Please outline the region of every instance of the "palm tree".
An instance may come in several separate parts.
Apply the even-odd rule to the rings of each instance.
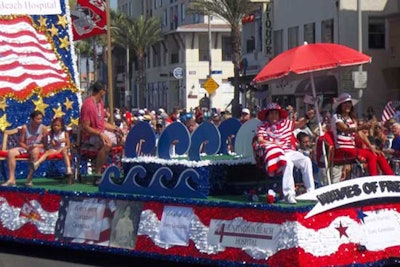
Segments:
[[[136,61],[138,68],[137,82],[139,93],[138,98],[140,107],[145,107],[145,101],[144,92],[146,84],[145,65],[146,50],[163,39],[160,27],[160,22],[159,18],[151,17],[145,18],[142,16],[136,19],[127,18],[122,14],[115,17],[112,23],[115,35],[113,41],[116,46],[119,46],[134,52],[134,57]]]
[[[234,97],[232,105],[233,116],[238,117],[240,113],[239,102],[239,89],[240,67],[242,53],[241,52],[241,19],[255,11],[256,5],[249,0],[211,0],[213,1],[205,0],[193,0],[187,11],[193,13],[198,13],[210,15],[215,15],[226,21],[231,27],[231,33],[233,54],[232,59],[234,67]]]

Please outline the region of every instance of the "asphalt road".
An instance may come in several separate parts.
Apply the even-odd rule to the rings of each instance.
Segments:
[[[192,264],[180,262],[172,262],[154,259],[155,258],[142,258],[123,255],[116,255],[112,254],[87,251],[80,251],[71,249],[50,247],[48,246],[24,244],[13,242],[0,241],[0,267],[86,267],[121,267],[125,266],[166,267],[211,267],[214,265],[206,264]],[[375,266],[396,267],[400,266],[400,258],[396,258],[384,265],[380,264]]]
[[[0,241],[0,267],[86,267],[94,266],[103,267],[141,266],[150,267],[187,267],[194,266],[200,267],[207,265],[172,262],[147,258],[141,258],[122,255],[117,255],[106,253],[102,253],[87,251],[80,251],[71,249],[57,248],[47,246],[23,244],[11,242]]]

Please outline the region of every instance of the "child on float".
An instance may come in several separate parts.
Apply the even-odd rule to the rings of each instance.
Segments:
[[[72,184],[72,172],[69,154],[70,144],[70,139],[68,131],[65,130],[65,126],[62,118],[58,118],[54,118],[51,124],[51,130],[48,132],[46,146],[46,150],[44,154],[36,161],[31,163],[34,170],[36,170],[42,162],[44,162],[48,157],[52,155],[62,153],[66,169],[65,175],[66,175],[68,179],[68,184]]]

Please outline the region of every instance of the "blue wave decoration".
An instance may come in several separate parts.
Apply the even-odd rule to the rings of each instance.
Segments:
[[[120,181],[121,173],[119,168],[114,165],[109,166],[104,172],[99,185],[99,192],[109,192],[160,196],[176,197],[189,198],[207,198],[210,187],[208,180],[201,168],[197,170],[193,168],[183,169],[171,167],[161,166],[158,164],[151,164],[143,166],[141,165],[136,165],[130,168],[123,181]]]
[[[224,154],[225,155],[229,154],[228,148],[228,144],[234,147],[235,143],[236,135],[240,128],[242,124],[241,123],[237,118],[230,118],[221,122],[221,123],[218,128],[221,138],[220,136],[221,143],[219,151],[220,154]]]
[[[180,122],[173,122],[164,129],[157,142],[154,130],[150,124],[142,121],[135,125],[128,133],[125,144],[125,157],[130,158],[134,158],[142,156],[155,156],[164,159],[171,159],[171,148],[174,147],[175,155],[187,155],[190,161],[201,161],[201,154],[213,155],[217,153],[226,155],[229,154],[228,145],[235,152],[236,141],[236,137],[242,125],[238,119],[234,118],[229,119],[224,120],[218,128],[213,124],[207,121],[200,124],[191,135],[186,126]]]
[[[188,154],[190,160],[198,161],[202,160],[201,159],[200,153],[206,153],[207,155],[211,155],[216,154],[219,150],[221,142],[220,138],[220,134],[217,127],[213,124],[207,121],[200,124],[192,134],[191,139],[191,143]]]
[[[211,194],[219,194],[225,191],[226,175],[227,171],[226,166],[210,166],[195,167],[184,164],[166,164],[152,163],[140,160],[123,167],[123,172],[113,166],[107,167],[99,186],[100,192],[111,192],[159,196],[193,198],[205,198]],[[231,118],[222,122],[218,128],[213,124],[207,121],[200,124],[191,135],[186,126],[180,122],[174,122],[166,127],[157,141],[154,130],[150,124],[142,121],[137,123],[128,133],[125,144],[125,158],[145,157],[150,156],[168,160],[172,159],[171,148],[174,147],[175,155],[187,155],[188,161],[201,161],[202,154],[215,155],[216,153],[229,154],[228,144],[234,152],[237,144],[235,140],[242,126],[239,120],[235,118]]]
[[[188,150],[190,146],[191,141],[189,132],[187,128],[183,123],[179,122],[174,122],[166,127],[162,133],[158,141],[157,150],[157,157],[165,159],[171,159],[171,155],[170,153],[172,144],[175,146],[175,153],[179,155],[185,154]]]
[[[131,158],[136,157],[142,155],[150,155],[154,154],[156,143],[156,138],[154,130],[148,122],[140,121],[132,127],[128,134],[126,138],[125,145],[124,150],[125,148],[125,156]]]

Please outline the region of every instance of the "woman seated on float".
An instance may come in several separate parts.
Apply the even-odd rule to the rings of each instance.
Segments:
[[[16,166],[16,158],[22,154],[29,154],[29,163],[34,162],[38,159],[40,154],[44,152],[44,139],[47,135],[47,127],[41,123],[44,117],[41,111],[35,110],[30,115],[30,121],[26,124],[21,127],[20,138],[18,145],[18,147],[13,148],[8,151],[7,160],[9,175],[9,179],[1,186],[16,186],[16,180],[15,176]],[[32,181],[34,170],[31,164],[29,170],[25,186],[32,186]]]
[[[362,159],[367,160],[367,168],[370,175],[378,175],[378,165],[384,175],[394,175],[383,152],[379,150],[368,140],[368,136],[362,130],[370,130],[370,124],[366,123],[357,126],[357,120],[355,115],[354,106],[358,101],[351,98],[351,95],[347,93],[342,93],[335,101],[332,108],[336,111],[332,118],[331,128],[332,128],[335,144],[335,157],[345,156],[345,155]],[[356,136],[361,139],[364,144],[365,142],[365,148],[357,148],[355,144]]]

